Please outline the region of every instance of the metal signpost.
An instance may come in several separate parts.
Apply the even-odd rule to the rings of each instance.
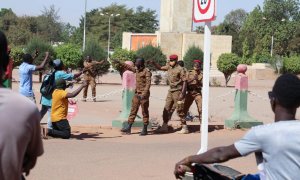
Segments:
[[[203,97],[202,102],[202,112],[201,135],[201,148],[198,153],[199,154],[207,151],[208,145],[208,132],[209,102],[209,74],[210,70],[211,52],[211,21],[215,20],[216,4],[216,0],[193,0],[193,20],[195,23],[200,22],[205,22],[204,41],[204,56],[203,79],[203,86],[202,93]]]

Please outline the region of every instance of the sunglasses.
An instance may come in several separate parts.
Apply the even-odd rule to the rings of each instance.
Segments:
[[[177,60],[172,60],[174,59],[168,61],[172,62],[175,62]]]
[[[269,99],[274,99],[275,97],[274,93],[271,91],[268,92]]]

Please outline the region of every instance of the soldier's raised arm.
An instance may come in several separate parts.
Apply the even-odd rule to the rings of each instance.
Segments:
[[[152,64],[155,68],[159,70],[166,71],[168,70],[168,66],[161,66],[161,65],[157,63],[152,60],[149,60],[148,63]]]
[[[127,64],[123,62],[121,62],[118,60],[113,60],[113,62],[120,65],[121,67],[122,68],[133,72],[136,73],[136,68],[134,66]]]

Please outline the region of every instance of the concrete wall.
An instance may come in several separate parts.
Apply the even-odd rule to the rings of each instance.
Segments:
[[[163,31],[160,35],[159,45],[160,45],[163,51],[167,56],[171,54],[177,54],[181,60],[189,48],[190,47],[194,45],[199,47],[199,48],[203,50],[204,42],[204,35],[202,34],[190,33],[163,33]],[[231,52],[232,44],[232,37],[230,36],[217,36],[213,35],[211,38],[211,64],[212,68],[216,68],[217,66],[217,60],[219,56],[223,53],[229,53]]]
[[[160,32],[191,32],[192,26],[192,12],[193,2],[190,0],[161,0],[160,21]]]
[[[178,58],[181,59],[181,53],[180,53],[182,50],[182,38],[183,38],[181,33],[167,33],[161,32],[159,38],[160,38],[159,43],[160,43],[159,45],[161,48],[164,54],[168,57],[172,54],[176,54],[180,57]]]
[[[132,33],[130,32],[123,32],[122,39],[122,49],[124,49],[131,50],[131,37]]]
[[[204,35],[202,34],[191,33],[159,32],[155,34],[134,34],[125,32],[123,35],[123,44],[122,48],[130,50],[136,50],[132,37],[138,38],[142,41],[145,36],[157,36],[157,40],[158,46],[160,46],[163,52],[167,57],[172,54],[177,54],[179,57],[179,59],[183,59],[183,57],[189,48],[194,45],[198,47],[203,50],[204,40]],[[213,35],[211,38],[211,67],[216,70],[217,66],[217,60],[219,56],[223,53],[230,53],[232,45],[232,36],[225,36]]]

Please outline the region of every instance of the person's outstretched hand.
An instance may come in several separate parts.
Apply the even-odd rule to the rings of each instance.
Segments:
[[[192,170],[192,166],[188,159],[188,157],[185,158],[177,163],[175,165],[174,174],[177,180],[178,179],[182,179],[182,176],[183,178],[186,172],[191,172]]]

